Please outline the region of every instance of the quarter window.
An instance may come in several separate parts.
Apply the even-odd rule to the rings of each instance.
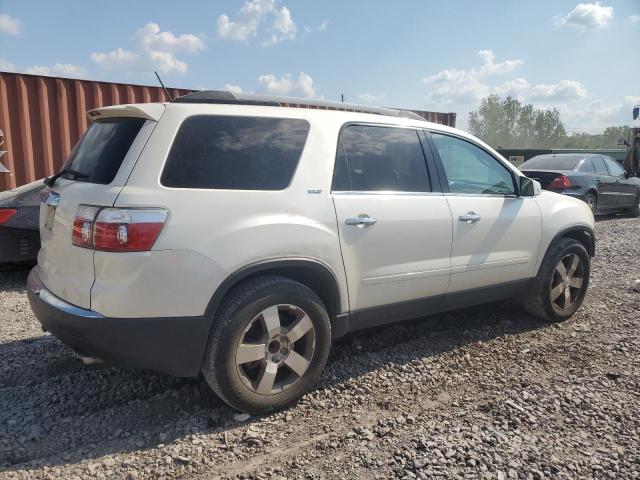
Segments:
[[[303,150],[309,130],[309,124],[304,120],[230,116],[193,116],[184,121],[171,148],[161,179],[163,186],[200,189],[279,190],[285,189],[290,182]]]
[[[449,192],[453,193],[476,194],[514,195],[515,191],[512,175],[498,160],[474,144],[455,137],[436,133],[431,133],[432,137],[442,162],[448,182]]]
[[[625,172],[623,168],[615,161],[611,159],[607,158],[605,158],[605,160],[609,169],[611,175],[614,176],[623,177],[625,176]]]
[[[333,191],[383,191],[406,192],[430,192],[430,187],[425,158],[417,131],[409,129],[359,125],[350,125],[343,129],[339,141],[333,187]]]

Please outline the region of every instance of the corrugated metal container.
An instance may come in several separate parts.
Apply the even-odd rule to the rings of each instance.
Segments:
[[[0,72],[0,128],[5,134],[5,144],[0,148],[7,152],[0,160],[10,172],[4,173],[0,167],[0,191],[11,189],[50,175],[59,170],[68,154],[89,125],[86,111],[99,107],[118,104],[168,101],[161,87],[113,83],[14,73]],[[411,110],[429,121],[455,127],[456,114]],[[169,92],[174,97],[184,95],[194,90],[170,88]]]
[[[11,173],[0,173],[0,192],[53,174],[59,169],[72,148],[86,129],[89,122],[85,112],[97,107],[128,103],[167,101],[164,91],[159,87],[112,83],[13,73],[0,72],[0,128],[5,134],[5,143],[0,149],[8,151],[0,160]],[[193,91],[173,88],[168,91],[175,97]]]
[[[410,110],[430,122],[444,125],[452,127],[455,127],[456,123],[456,113],[445,113],[425,111],[415,110]]]

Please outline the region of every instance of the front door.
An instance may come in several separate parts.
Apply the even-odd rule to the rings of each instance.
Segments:
[[[626,177],[624,169],[614,160],[608,157],[604,157],[610,174],[614,181],[614,188],[616,196],[616,204],[625,207],[633,206],[638,197],[638,188],[634,181],[630,181]]]
[[[452,222],[448,204],[442,193],[433,191],[418,130],[405,128],[355,124],[343,127],[340,137],[332,193],[336,210],[342,253],[346,272],[351,312],[373,311],[378,306],[396,304],[399,308],[404,302],[431,297],[439,298],[446,292],[449,280]],[[402,316],[412,316],[403,312]]]
[[[450,207],[453,219],[453,237],[451,261],[452,274],[448,292],[453,293],[497,284],[513,282],[535,276],[535,266],[538,256],[541,237],[541,215],[534,197],[517,197],[514,176],[503,163],[478,145],[459,137],[432,132],[431,137],[443,169],[443,182],[448,191],[445,195]]]

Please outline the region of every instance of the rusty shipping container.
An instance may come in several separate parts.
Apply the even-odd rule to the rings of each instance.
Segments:
[[[0,148],[7,151],[0,161],[10,172],[0,174],[0,192],[53,174],[58,170],[77,141],[87,128],[89,122],[85,111],[99,107],[125,103],[160,102],[168,100],[163,90],[157,87],[12,73],[0,72],[0,129],[4,132],[5,144]],[[169,92],[173,96],[185,95],[193,90],[170,88]]]
[[[59,170],[70,151],[87,128],[89,121],[85,112],[94,108],[118,104],[168,101],[163,90],[159,87],[13,73],[0,72],[0,129],[4,132],[5,142],[0,149],[7,151],[0,159],[8,172],[0,168],[0,191],[13,188],[53,174]],[[456,114],[412,110],[429,121],[455,127]],[[170,94],[175,97],[189,93],[194,90],[169,88]]]

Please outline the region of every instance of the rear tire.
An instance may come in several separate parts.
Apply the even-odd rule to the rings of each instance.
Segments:
[[[523,300],[524,306],[529,313],[546,322],[559,322],[570,318],[582,304],[588,288],[590,271],[590,257],[584,246],[577,240],[570,238],[560,238],[550,246],[539,270],[538,276],[534,279],[532,287],[529,293]]]
[[[207,382],[215,393],[231,407],[252,414],[260,414],[283,408],[297,400],[314,385],[326,364],[331,344],[331,324],[325,307],[317,295],[306,286],[287,278],[275,276],[265,276],[248,280],[232,290],[222,305],[214,322],[202,370]]]
[[[587,204],[593,213],[595,214],[595,213],[597,209],[597,199],[596,195],[592,192],[589,192],[585,195],[584,200]]]

